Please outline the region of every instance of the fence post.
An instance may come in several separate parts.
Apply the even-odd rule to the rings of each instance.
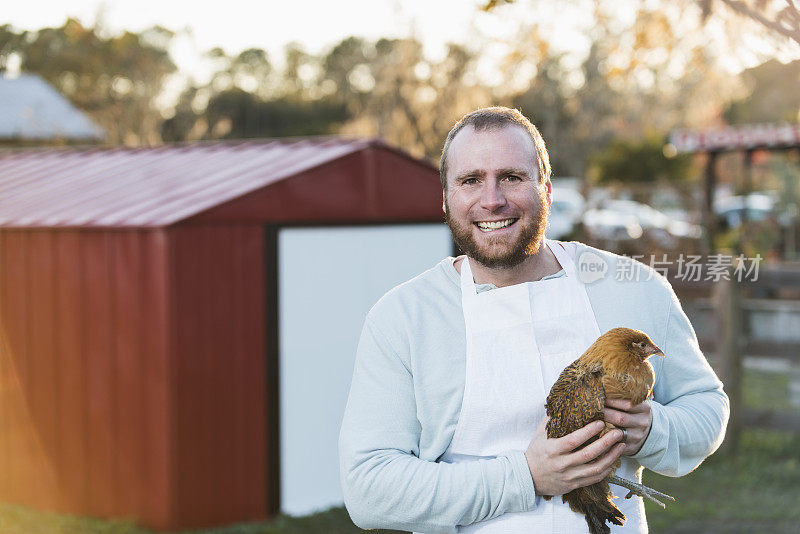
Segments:
[[[741,301],[741,288],[731,273],[730,280],[721,280],[712,286],[712,299],[718,326],[719,337],[717,347],[717,371],[730,401],[730,418],[725,439],[720,449],[726,453],[733,453],[737,449],[741,431],[742,383],[742,358],[741,354],[744,322]]]

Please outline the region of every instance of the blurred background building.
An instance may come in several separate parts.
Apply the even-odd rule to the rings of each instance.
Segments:
[[[441,222],[441,189],[436,169],[378,141],[317,139],[290,141],[213,142],[146,149],[108,148],[29,149],[0,155],[0,375],[0,500],[98,517],[137,517],[143,524],[165,530],[207,526],[267,517],[282,511],[299,515],[342,503],[336,456],[338,434],[365,311],[398,281],[412,277],[453,251],[448,229]]]
[[[8,76],[0,71],[0,146],[13,146],[100,142],[105,134],[86,114],[78,109],[38,75],[26,73],[13,76]]]

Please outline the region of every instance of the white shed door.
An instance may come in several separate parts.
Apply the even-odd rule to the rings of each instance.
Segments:
[[[301,515],[343,504],[339,479],[337,441],[353,370],[358,339],[367,312],[381,296],[393,287],[432,267],[439,261],[452,253],[450,233],[445,224],[418,225],[284,229],[279,232],[279,257],[280,429],[281,509],[286,514]]]

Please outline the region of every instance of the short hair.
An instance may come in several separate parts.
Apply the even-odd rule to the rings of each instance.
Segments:
[[[465,127],[469,125],[478,131],[515,125],[524,128],[530,136],[535,149],[539,173],[541,182],[550,179],[551,170],[549,156],[543,138],[538,130],[519,110],[500,106],[495,106],[479,109],[468,113],[459,120],[447,135],[443,148],[440,163],[440,178],[443,190],[446,190],[447,183],[446,179],[448,151],[453,138]]]

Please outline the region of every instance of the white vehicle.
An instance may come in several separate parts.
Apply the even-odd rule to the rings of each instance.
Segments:
[[[643,230],[637,219],[634,215],[616,210],[608,209],[591,209],[586,211],[583,215],[582,221],[587,235],[592,241],[597,240],[618,242],[621,241],[637,239],[642,236]]]
[[[604,203],[604,208],[618,211],[630,214],[636,217],[637,221],[644,231],[652,231],[659,230],[677,238],[690,239],[697,239],[702,237],[702,229],[700,226],[673,218],[654,208],[648,205],[629,200],[609,200]]]
[[[575,226],[580,222],[585,203],[583,196],[577,191],[571,188],[553,187],[552,198],[552,203],[550,209],[550,215],[546,232],[547,237],[551,239],[562,239],[569,236],[575,230]]]
[[[647,205],[629,200],[604,200],[599,208],[588,210],[583,217],[583,223],[587,236],[592,240],[597,240],[617,242],[634,240],[644,237],[650,241],[667,248],[673,248],[679,245],[682,240],[696,240],[703,236],[703,231],[701,227],[669,216]]]

